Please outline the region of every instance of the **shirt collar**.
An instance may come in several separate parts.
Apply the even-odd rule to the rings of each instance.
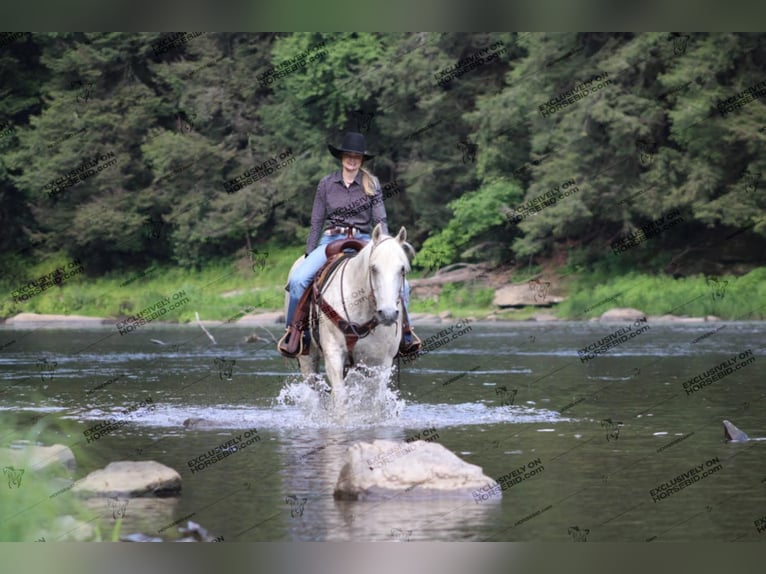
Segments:
[[[339,183],[345,187],[343,180],[342,173],[342,169],[335,172],[334,176],[334,181]],[[354,180],[357,184],[361,185],[361,181],[362,173],[361,168],[357,173],[357,174]]]

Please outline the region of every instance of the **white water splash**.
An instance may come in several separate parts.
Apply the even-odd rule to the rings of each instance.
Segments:
[[[337,393],[329,393],[330,387],[322,375],[315,385],[316,390],[299,378],[288,381],[275,400],[275,405],[282,407],[290,406],[298,408],[306,422],[315,425],[351,426],[372,425],[390,422],[399,418],[406,402],[399,397],[398,391],[389,387],[393,369],[388,367],[377,367],[369,368],[362,365],[350,370],[344,380],[343,389]]]

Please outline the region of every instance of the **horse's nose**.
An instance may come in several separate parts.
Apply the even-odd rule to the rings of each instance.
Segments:
[[[391,325],[397,320],[399,312],[396,308],[388,310],[380,309],[377,310],[376,315],[379,322],[385,325]]]

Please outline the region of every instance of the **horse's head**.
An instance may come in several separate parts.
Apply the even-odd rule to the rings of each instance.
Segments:
[[[406,241],[406,231],[403,226],[395,237],[385,235],[379,223],[374,229],[371,236],[369,260],[369,281],[374,293],[375,310],[378,321],[384,325],[390,325],[397,321],[399,313],[398,306],[399,294],[403,290],[405,274],[410,270],[410,256],[415,254],[412,248]]]

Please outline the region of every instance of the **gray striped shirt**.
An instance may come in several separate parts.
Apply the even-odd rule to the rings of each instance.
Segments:
[[[370,197],[365,194],[362,184],[362,174],[361,169],[348,189],[343,182],[342,171],[338,171],[323,178],[318,185],[314,200],[311,221],[311,228],[307,242],[307,253],[313,251],[319,243],[320,235],[325,227],[341,227],[354,226],[369,234],[377,223],[381,221],[384,233],[388,233],[386,212],[383,202],[382,193],[379,181],[375,179],[374,183],[376,190],[375,195]]]

